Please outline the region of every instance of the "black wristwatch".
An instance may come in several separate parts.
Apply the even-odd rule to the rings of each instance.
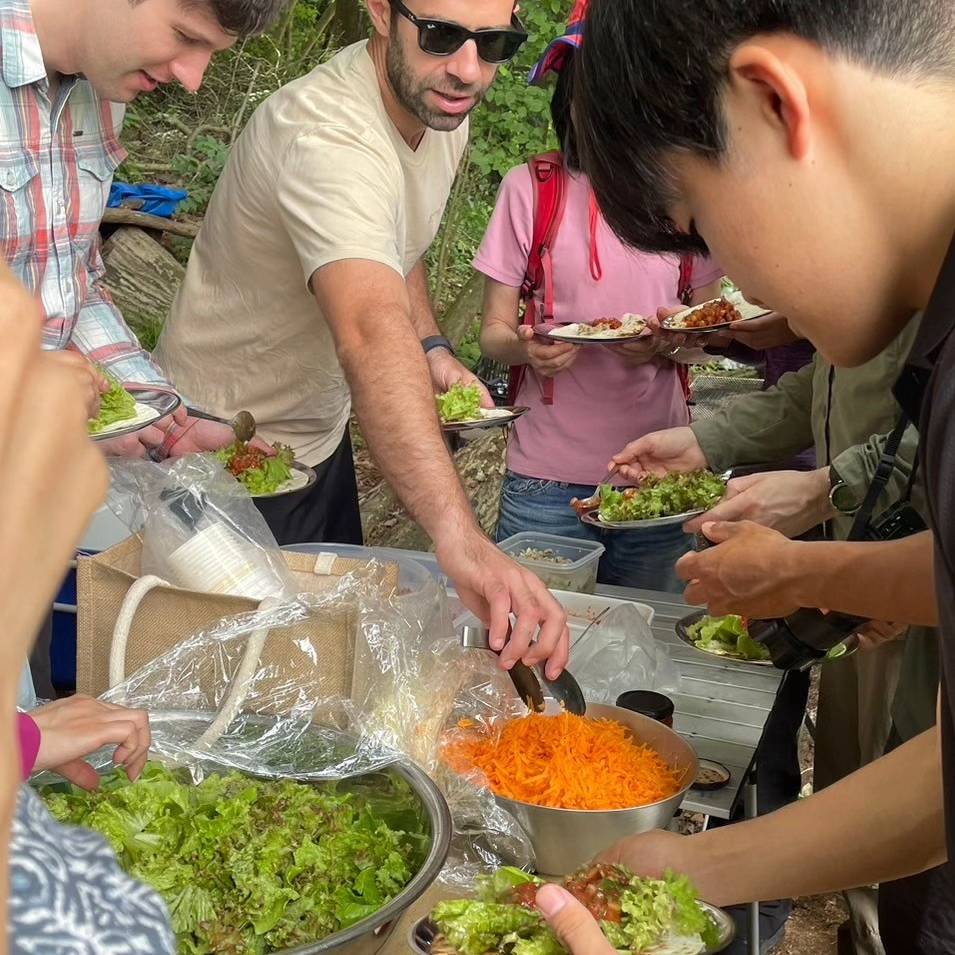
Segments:
[[[422,347],[425,354],[436,348],[445,348],[452,356],[455,354],[454,349],[451,343],[445,336],[439,335],[435,335],[424,338],[421,342]]]
[[[859,509],[862,503],[857,500],[851,488],[846,481],[842,479],[834,467],[830,466],[829,471],[830,488],[829,495],[829,502],[838,513],[845,516],[853,516]]]

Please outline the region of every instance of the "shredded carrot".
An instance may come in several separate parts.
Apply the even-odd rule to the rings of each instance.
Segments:
[[[547,807],[583,810],[606,810],[642,807],[673,795],[680,789],[676,774],[653,748],[633,741],[626,727],[611,720],[587,718],[565,713],[555,716],[531,715],[506,722],[495,730],[473,730],[466,728],[447,737],[441,754],[449,767],[460,774],[482,773],[493,793],[514,800]]]

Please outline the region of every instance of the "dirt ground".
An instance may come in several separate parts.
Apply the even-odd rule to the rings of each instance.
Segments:
[[[845,919],[845,910],[839,897],[826,896],[814,898],[797,900],[795,909],[787,925],[786,939],[774,950],[774,955],[836,955],[836,933],[839,926]]]

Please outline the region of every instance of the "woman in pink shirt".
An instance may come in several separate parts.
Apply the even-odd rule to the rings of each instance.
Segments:
[[[497,537],[499,541],[519,532],[537,531],[569,537],[599,540],[607,548],[599,567],[600,582],[656,590],[682,591],[673,566],[689,546],[680,526],[622,532],[604,531],[580,522],[569,505],[572,497],[588,498],[606,474],[607,464],[622,445],[654,430],[688,424],[689,416],[678,366],[664,356],[673,346],[658,335],[631,345],[584,346],[535,340],[529,327],[520,325],[520,291],[531,250],[534,228],[534,189],[527,164],[509,171],[501,185],[496,207],[474,265],[487,279],[481,337],[482,353],[505,364],[527,366],[516,401],[532,410],[515,423],[509,442]],[[587,178],[576,170],[569,132],[572,53],[580,36],[572,31],[553,45],[535,76],[554,68],[559,73],[551,109],[566,168],[566,205],[552,252],[555,322],[565,324],[633,313],[655,317],[658,308],[679,306],[680,263],[677,258],[644,254],[623,245],[598,213]],[[705,259],[693,263],[694,302],[718,296],[721,272]],[[543,384],[553,378],[553,403],[544,403]]]

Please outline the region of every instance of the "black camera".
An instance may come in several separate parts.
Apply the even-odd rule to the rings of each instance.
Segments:
[[[916,509],[907,501],[903,501],[896,504],[883,514],[869,522],[866,527],[866,540],[877,541],[890,541],[897,540],[923,532],[928,529],[926,524]]]

